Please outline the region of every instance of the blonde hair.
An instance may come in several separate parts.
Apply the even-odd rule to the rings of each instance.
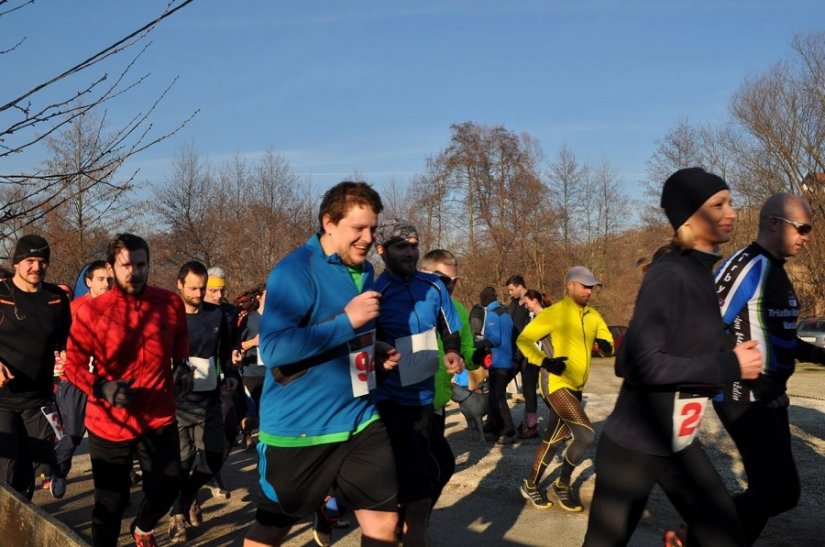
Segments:
[[[687,224],[683,224],[675,231],[672,242],[683,250],[692,250],[695,246],[695,235],[692,227]]]

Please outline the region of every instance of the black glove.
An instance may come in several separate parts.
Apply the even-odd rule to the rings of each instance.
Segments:
[[[610,356],[613,352],[613,345],[606,340],[597,338],[595,341],[598,347],[601,354],[605,356]]]
[[[751,390],[758,400],[768,404],[785,393],[785,387],[782,382],[769,376],[761,373],[757,378],[749,382]]]
[[[562,375],[566,368],[566,364],[567,356],[562,356],[560,357],[545,357],[542,363],[541,367],[546,370],[552,374],[557,375]]]
[[[191,392],[194,386],[194,375],[192,369],[186,364],[180,364],[174,369],[173,376],[173,382],[174,392],[176,396],[185,395]]]
[[[118,380],[108,381],[101,379],[94,385],[94,395],[99,398],[103,398],[111,405],[118,408],[122,408],[127,406],[134,400],[135,390],[130,387],[134,383],[134,379],[126,380]]]

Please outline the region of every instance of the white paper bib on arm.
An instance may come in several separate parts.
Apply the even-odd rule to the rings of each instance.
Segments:
[[[395,348],[401,355],[398,367],[402,386],[412,385],[431,377],[438,371],[439,357],[436,331],[434,327],[422,333],[396,339]]]
[[[218,384],[217,370],[214,357],[207,358],[195,357],[189,356],[189,363],[193,370],[194,376],[194,382],[193,391],[198,392],[215,390]]]

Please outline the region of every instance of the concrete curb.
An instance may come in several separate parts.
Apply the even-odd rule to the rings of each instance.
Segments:
[[[0,546],[29,547],[57,546],[64,547],[88,547],[88,543],[69,527],[20,495],[4,486],[0,485]]]

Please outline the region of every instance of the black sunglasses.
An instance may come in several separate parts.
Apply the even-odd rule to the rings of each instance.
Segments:
[[[777,219],[788,224],[792,225],[796,229],[799,234],[803,236],[809,234],[812,230],[812,225],[805,223],[801,223],[776,215],[770,215],[771,218]]]

